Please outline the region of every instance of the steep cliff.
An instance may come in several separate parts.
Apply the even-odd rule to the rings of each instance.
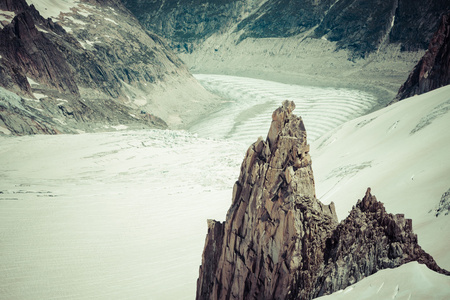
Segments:
[[[243,0],[233,0],[229,1],[215,0],[209,1],[197,0],[164,1],[126,0],[121,0],[124,4],[138,19],[146,28],[161,35],[166,38],[175,50],[188,52],[192,51],[194,45],[203,40],[218,32],[224,32],[234,25],[236,19],[239,19],[245,12],[247,4],[250,8],[262,0],[257,0],[247,1],[246,5]]]
[[[248,150],[241,167],[241,172],[233,190],[232,203],[224,223],[209,220],[204,252],[197,287],[197,299],[310,299],[339,290],[381,269],[395,267],[410,261],[418,261],[439,272],[450,274],[438,267],[432,258],[420,248],[411,227],[411,221],[400,215],[387,214],[382,204],[368,190],[363,200],[358,202],[346,219],[339,224],[333,204],[324,205],[316,197],[311,163],[304,125],[302,119],[292,114],[295,104],[286,100],[273,114],[271,126],[266,140],[259,139]]]
[[[29,0],[30,6],[24,0],[14,1],[3,1],[0,5],[2,20],[0,31],[0,85],[24,98],[21,103],[31,114],[23,114],[21,110],[13,111],[2,105],[2,127],[16,134],[34,133],[35,129],[27,127],[22,128],[4,115],[12,115],[23,120],[33,118],[37,122],[53,128],[55,132],[94,131],[121,124],[136,127],[181,127],[206,110],[212,96],[203,89],[190,74],[187,69],[160,37],[145,30],[119,0],[85,0],[77,2],[64,2],[49,8],[45,1]],[[42,112],[38,114],[31,111]]]
[[[395,100],[401,100],[415,95],[422,94],[440,87],[450,84],[450,13],[443,16],[442,17],[440,25],[430,42],[427,52],[425,54],[414,68],[406,81],[399,90]]]

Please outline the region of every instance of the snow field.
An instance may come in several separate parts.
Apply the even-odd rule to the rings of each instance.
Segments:
[[[373,195],[384,204],[389,213],[402,213],[413,220],[413,229],[418,236],[419,244],[434,257],[441,267],[450,269],[450,255],[447,250],[450,235],[447,229],[450,225],[450,218],[443,215],[437,218],[434,212],[443,194],[450,188],[449,176],[450,172],[450,132],[447,130],[450,126],[450,87],[447,86],[428,93],[405,100],[368,115],[350,121],[311,144],[311,153],[315,177],[317,197],[324,203],[335,202],[339,219],[345,218],[357,200],[363,197],[367,187],[371,187]]]
[[[2,167],[0,189],[0,233],[2,249],[0,259],[1,295],[7,299],[192,299],[194,295],[208,218],[223,219],[230,203],[232,186],[238,174],[242,152],[237,153],[234,142],[201,139],[185,132],[163,131],[152,131],[50,136],[31,136],[15,138],[0,138],[0,163]]]
[[[448,236],[449,216],[435,217],[432,211],[448,188],[449,160],[449,122],[448,107],[450,91],[448,87],[402,102],[346,123],[356,113],[362,114],[372,106],[370,94],[334,89],[316,90],[249,79],[198,75],[202,83],[228,97],[221,110],[205,118],[192,127],[192,132],[154,130],[72,135],[9,137],[0,136],[0,263],[0,296],[9,299],[193,299],[207,227],[206,219],[223,220],[230,205],[232,189],[247,147],[260,135],[265,136],[270,125],[272,111],[287,99],[296,101],[296,114],[304,117],[310,142],[315,133],[319,137],[322,130],[336,129],[313,141],[311,153],[318,197],[324,202],[334,201],[340,218],[344,217],[369,186],[380,201],[384,202],[388,212],[398,212],[413,220],[414,229],[423,248],[434,256],[442,267],[449,269]],[[393,270],[385,270],[331,296],[367,299],[396,298],[419,298],[423,295],[436,295],[435,299],[449,298],[449,278],[430,271],[423,266],[412,263]],[[306,101],[302,95],[321,96],[314,101]],[[327,99],[335,99],[333,106],[321,104]],[[309,124],[306,117],[310,113]]]
[[[316,298],[322,300],[357,299],[363,300],[374,299],[395,299],[399,300],[420,299],[448,299],[450,292],[450,280],[445,276],[439,274],[416,262],[412,262],[393,269],[388,269],[380,271],[343,290],[334,293],[331,295]]]
[[[71,8],[76,6],[81,2],[78,0],[26,0],[29,5],[33,4],[40,13],[44,18],[57,18],[60,13],[66,13],[71,11]]]

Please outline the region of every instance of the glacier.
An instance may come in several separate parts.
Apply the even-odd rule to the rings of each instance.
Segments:
[[[450,255],[447,250],[449,217],[444,215],[437,217],[432,213],[442,194],[448,190],[450,139],[449,135],[450,117],[448,113],[434,114],[436,108],[450,101],[450,87],[445,87],[368,114],[376,104],[372,96],[358,91],[331,89],[315,89],[244,78],[196,75],[206,88],[213,90],[225,99],[217,112],[200,120],[188,130],[119,130],[115,132],[49,136],[41,135],[16,137],[0,136],[0,269],[0,293],[4,298],[37,299],[193,299],[207,226],[206,219],[223,220],[230,203],[232,189],[247,147],[269,129],[272,109],[285,99],[296,100],[298,114],[304,117],[312,148],[311,152],[318,196],[323,201],[334,200],[340,218],[369,186],[390,211],[401,212],[412,219],[421,244],[443,268],[450,268]],[[343,291],[330,295],[328,299],[337,299],[343,295],[373,299],[381,295],[418,296],[435,294],[437,299],[450,296],[450,279],[413,263],[369,277]],[[427,125],[415,133],[410,132],[422,121]],[[333,103],[321,104],[327,99],[333,99]]]

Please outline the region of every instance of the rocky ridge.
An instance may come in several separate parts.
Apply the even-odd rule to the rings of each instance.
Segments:
[[[103,1],[85,0],[74,3],[68,10],[56,12],[41,1],[29,0],[30,6],[25,0],[11,1],[0,2],[0,13],[2,20],[0,31],[0,86],[22,97],[20,101],[22,109],[9,102],[6,96],[1,98],[0,126],[4,133],[21,134],[70,132],[106,130],[121,125],[137,128],[154,127],[158,128],[181,127],[192,121],[192,117],[207,110],[212,96],[202,88],[190,74],[187,69],[160,37],[145,30],[120,1],[112,0]]]
[[[286,101],[273,113],[271,126],[266,140],[259,139],[249,148],[242,164],[239,178],[233,189],[232,203],[224,223],[210,220],[197,285],[197,299],[310,299],[342,289],[382,269],[396,267],[411,261],[417,261],[426,264],[430,269],[449,275],[450,273],[438,267],[432,257],[423,251],[417,242],[417,237],[412,231],[411,221],[402,215],[393,215],[386,212],[382,203],[378,202],[368,189],[364,198],[358,202],[346,219],[339,224],[333,204],[324,205],[315,196],[314,180],[305,129],[301,118],[291,114],[295,106],[293,102]]]
[[[440,87],[450,84],[450,12],[442,17],[441,22],[438,29],[435,33],[431,40],[427,51],[414,68],[405,83],[401,86],[395,99],[397,101],[416,95],[422,94]]]

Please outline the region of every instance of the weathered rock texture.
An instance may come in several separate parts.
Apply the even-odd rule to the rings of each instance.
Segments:
[[[359,200],[346,219],[341,222],[326,242],[326,247],[324,253],[324,261],[325,267],[322,275],[316,283],[316,289],[313,296],[318,296],[342,289],[380,270],[388,268],[394,268],[409,262],[414,261],[427,265],[430,269],[443,274],[450,275],[448,271],[441,269],[436,263],[433,258],[418,245],[417,236],[412,230],[412,219],[405,219],[403,214],[390,214],[386,212],[383,204],[371,195],[369,187],[363,199]]]
[[[399,90],[395,100],[401,100],[416,95],[422,94],[437,88],[450,84],[450,12],[442,17],[440,25],[438,29],[431,40],[426,53],[418,63],[410,74],[406,82],[401,87]]]
[[[44,18],[46,6],[40,2],[34,2],[42,11],[22,0],[0,1],[0,13],[6,17],[0,24],[0,86],[24,98],[22,105],[27,111],[38,110],[41,114],[22,114],[23,110],[11,110],[11,104],[0,106],[0,131],[32,133],[38,129],[27,126],[30,116],[43,126],[53,128],[52,132],[94,131],[120,124],[142,128],[147,126],[165,128],[170,124],[175,127],[189,121],[194,112],[203,112],[208,104],[206,100],[212,97],[195,80],[181,61],[161,38],[145,30],[119,0],[78,0],[71,9],[51,18]],[[46,105],[42,101],[57,103],[54,107]],[[18,119],[28,120],[19,124]],[[43,134],[47,131],[37,130]]]
[[[299,36],[299,40],[306,35],[319,38],[323,37],[338,42],[339,46],[351,50],[356,56],[363,56],[380,48],[383,42],[401,44],[404,50],[425,49],[438,24],[436,20],[450,8],[449,1],[433,0],[375,0],[371,1],[361,0],[275,0],[271,1],[259,0],[234,0],[230,1],[214,0],[189,0],[169,1],[121,0],[147,28],[167,38],[175,49],[189,52],[206,38],[230,30],[240,34],[238,41],[248,38],[269,38]]]
[[[367,191],[366,195],[351,212],[349,217],[338,225],[334,204],[325,205],[316,199],[314,181],[305,129],[302,119],[292,114],[295,104],[286,100],[273,114],[271,126],[266,140],[259,139],[249,148],[242,164],[239,179],[234,186],[231,206],[224,223],[208,220],[208,229],[197,288],[197,299],[309,299],[341,289],[383,268],[391,268],[410,261],[417,260],[440,272],[446,272],[438,267],[432,258],[417,245],[417,237],[412,233],[411,222],[400,215],[387,214],[382,204]]]

